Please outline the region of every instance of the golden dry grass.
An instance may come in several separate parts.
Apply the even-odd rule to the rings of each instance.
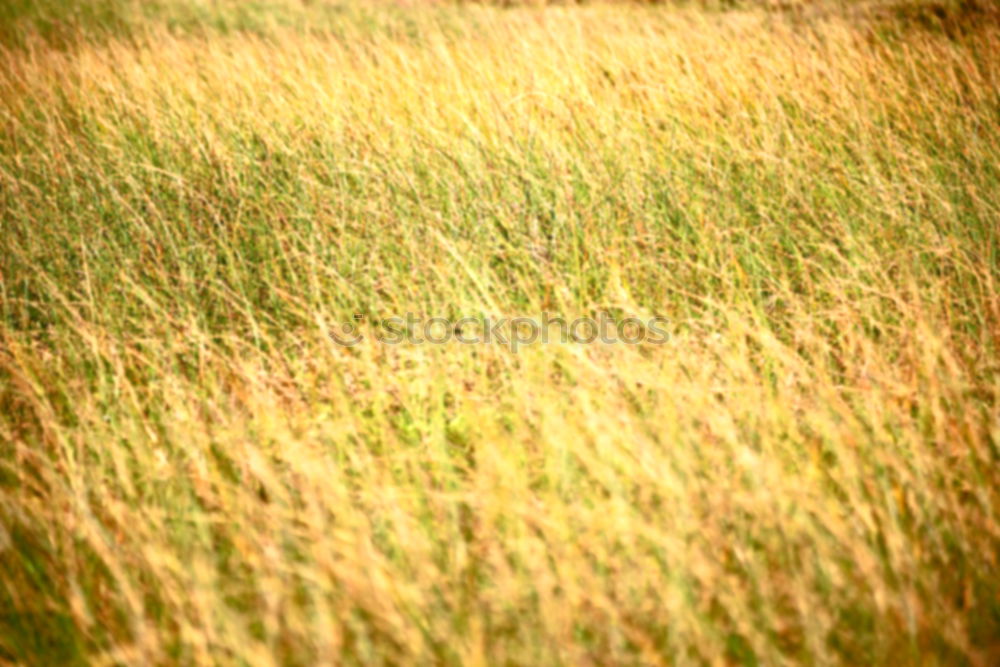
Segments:
[[[354,663],[573,664],[988,664],[997,659],[1000,625],[999,500],[1000,29],[989,13],[922,20],[832,11],[811,16],[607,6],[518,9],[365,6],[160,2],[151,10],[76,1],[63,17],[55,4],[5,17],[0,86],[0,659],[21,662],[304,664]],[[667,345],[534,344],[513,353],[502,345],[383,345],[371,340],[371,321],[412,312],[431,315],[668,316],[672,335]],[[367,341],[351,349],[332,342],[330,329],[363,314]]]

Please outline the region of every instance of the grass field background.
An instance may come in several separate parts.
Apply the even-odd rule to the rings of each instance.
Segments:
[[[516,7],[160,0],[156,3],[11,0],[0,14],[0,662],[123,664],[995,664],[1000,657],[1000,21],[989,3],[801,3],[781,10],[716,4]],[[341,323],[404,315],[669,317],[667,345],[534,344],[515,352],[501,345],[337,345],[329,334]]]

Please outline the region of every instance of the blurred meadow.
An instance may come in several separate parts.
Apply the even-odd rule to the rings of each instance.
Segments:
[[[0,3],[0,664],[998,665],[1000,648],[1000,12],[991,1],[874,1],[515,4],[294,0],[5,0]],[[423,317],[667,317],[671,339],[664,345],[557,342],[524,346],[379,344],[371,322],[411,312]],[[343,322],[358,322],[366,340],[349,348],[330,335]]]

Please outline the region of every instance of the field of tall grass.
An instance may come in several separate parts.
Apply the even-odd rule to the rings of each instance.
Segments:
[[[1000,658],[1000,23],[989,3],[800,3],[791,8],[605,4],[529,7],[386,2],[7,0],[0,11],[0,664],[786,664],[997,664]],[[562,340],[522,345],[378,341],[380,319],[414,317],[662,317],[670,336],[664,344]],[[348,346],[337,335],[349,324],[363,340]]]

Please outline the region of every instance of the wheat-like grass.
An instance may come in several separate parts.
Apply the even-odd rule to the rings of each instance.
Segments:
[[[806,664],[987,664],[999,657],[1000,301],[1000,29],[992,14],[860,12],[775,13],[616,6],[525,8],[352,6],[171,2],[151,4],[76,2],[13,5],[3,18],[0,89],[0,661],[121,663]],[[372,340],[376,319],[404,315],[669,317],[668,344],[435,345],[383,345]],[[344,348],[329,334],[358,315],[364,343]]]

